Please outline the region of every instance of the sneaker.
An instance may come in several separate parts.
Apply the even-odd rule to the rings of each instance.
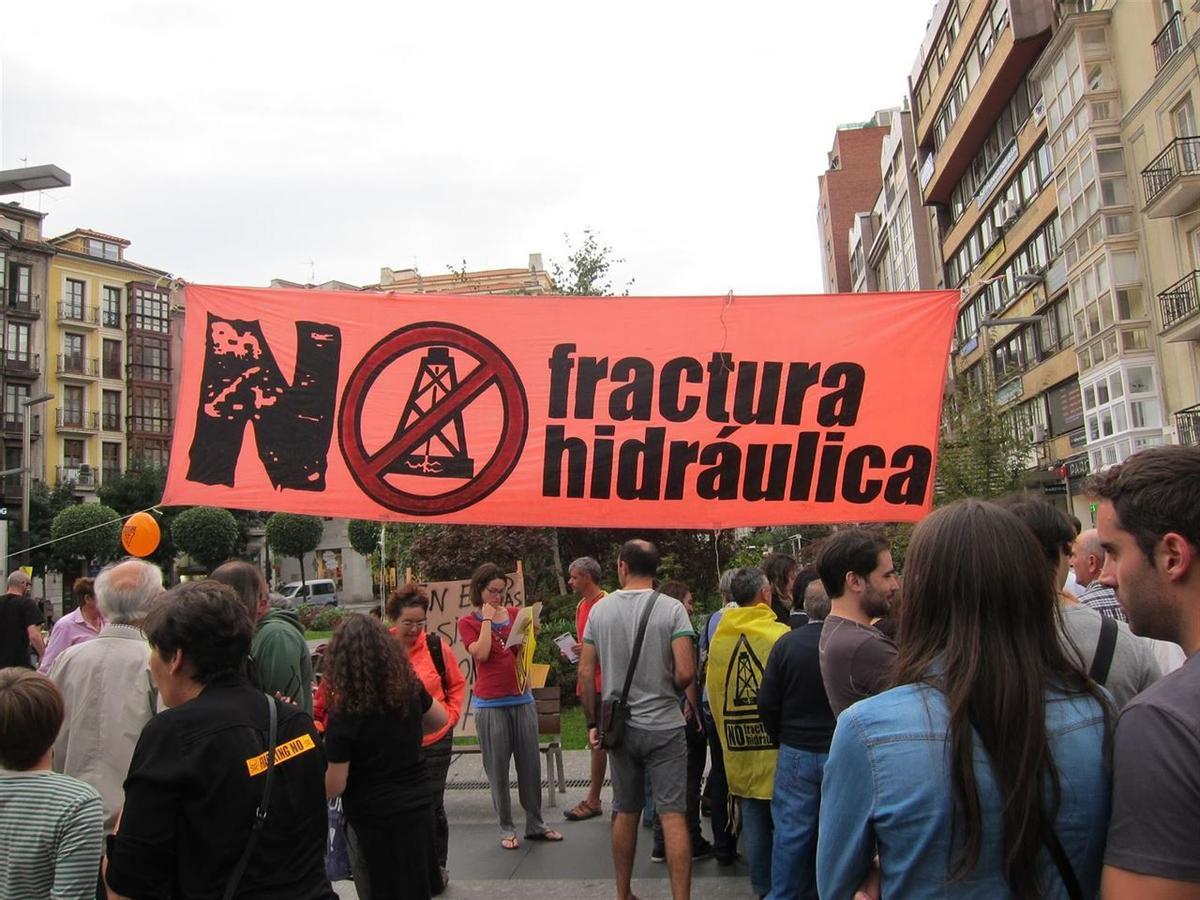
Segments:
[[[656,846],[653,849],[649,860],[653,863],[664,863],[666,858],[665,848]]]
[[[717,861],[718,865],[725,867],[733,865],[738,857],[737,851],[725,851],[715,850],[714,854]]]
[[[701,838],[693,844],[692,855],[692,861],[698,861],[705,860],[713,857],[715,851],[713,845],[704,838]]]

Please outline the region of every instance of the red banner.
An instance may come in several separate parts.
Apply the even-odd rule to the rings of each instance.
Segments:
[[[711,529],[754,525],[917,520],[931,507],[940,409],[958,292],[813,296],[653,298],[401,295],[188,286],[179,406],[164,504],[199,504],[356,518],[454,523]]]

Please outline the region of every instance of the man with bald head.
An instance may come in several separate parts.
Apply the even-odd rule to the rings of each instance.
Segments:
[[[1121,606],[1113,589],[1101,583],[1100,574],[1104,566],[1106,555],[1099,538],[1097,530],[1093,528],[1080,533],[1073,544],[1070,564],[1075,576],[1076,583],[1085,589],[1079,597],[1080,602],[1104,616],[1124,622],[1129,621]]]
[[[148,644],[140,627],[152,605],[163,594],[163,576],[159,568],[140,559],[127,559],[105,567],[93,582],[98,605],[107,623],[94,639],[68,648],[56,657],[48,673],[64,698],[64,721],[54,747],[53,769],[91,784],[103,799],[106,834],[112,832],[123,801],[123,784],[141,729],[156,712],[157,694],[150,677]]]
[[[40,627],[44,619],[38,605],[29,595],[32,584],[31,578],[19,569],[9,574],[6,593],[0,599],[0,667],[14,667],[33,668],[30,653],[31,646],[39,657],[45,652],[45,644],[40,632]]]

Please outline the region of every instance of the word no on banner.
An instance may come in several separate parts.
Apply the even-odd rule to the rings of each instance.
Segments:
[[[182,379],[165,501],[369,519],[472,524],[716,528],[779,524],[917,520],[931,508],[942,392],[958,293],[948,292],[799,296],[628,298],[430,296],[188,286]]]

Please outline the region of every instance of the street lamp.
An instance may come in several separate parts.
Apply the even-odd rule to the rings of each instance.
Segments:
[[[22,444],[22,505],[21,532],[22,564],[29,565],[29,515],[32,469],[31,458],[31,408],[45,403],[55,398],[53,393],[46,393],[35,397],[22,399],[20,403],[23,421]]]
[[[0,194],[25,193],[69,186],[71,182],[71,175],[57,166],[50,164],[0,171]]]

